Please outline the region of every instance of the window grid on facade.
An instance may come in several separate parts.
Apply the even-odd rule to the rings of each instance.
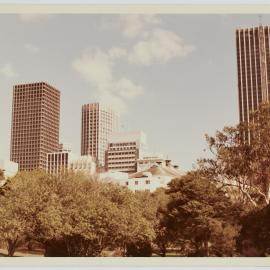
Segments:
[[[86,104],[82,106],[82,113],[81,136],[81,155],[90,155],[95,158],[100,167],[105,165],[105,151],[107,147],[108,139],[109,135],[114,131],[118,130],[118,117],[116,113],[110,108],[101,104],[97,103],[90,104]]]
[[[47,153],[56,151],[58,149],[59,139],[59,128],[60,106],[60,91],[46,83],[40,82],[41,83],[36,83],[17,85],[13,87],[12,123],[11,132],[11,160],[19,164],[19,170],[23,170],[46,169]]]
[[[270,49],[269,38],[270,31],[269,26],[260,26],[255,28],[237,29],[236,32],[237,66],[238,78],[238,88],[239,110],[239,114],[240,122],[250,122],[254,120],[251,117],[251,113],[258,109],[259,104],[269,100],[270,80],[270,57],[269,53]],[[250,140],[250,133],[247,134],[247,139]]]

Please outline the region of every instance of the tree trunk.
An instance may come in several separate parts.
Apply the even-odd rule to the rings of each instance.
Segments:
[[[161,257],[166,257],[166,245],[167,244],[163,243],[161,245],[161,251],[160,249],[161,253]]]
[[[16,241],[10,241],[12,240],[8,241],[8,256],[10,257],[14,256],[14,255],[16,248]]]
[[[196,256],[199,256],[200,254],[201,247],[199,246],[201,246],[199,241],[195,239],[195,252]]]
[[[33,243],[30,241],[32,240],[30,240],[27,245],[28,251],[32,251],[33,249]]]
[[[208,240],[205,240],[203,243],[203,253],[205,257],[209,257],[209,244]]]

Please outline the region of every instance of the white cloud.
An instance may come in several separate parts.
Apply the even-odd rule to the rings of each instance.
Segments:
[[[32,53],[38,53],[40,49],[36,46],[34,44],[28,43],[24,45],[25,49]]]
[[[194,50],[194,47],[190,45],[186,45],[180,37],[176,34],[174,32],[162,29],[154,29],[154,30],[144,35],[144,39],[136,43],[133,47],[130,53],[128,58],[131,63],[142,65],[150,65],[154,63],[164,63],[174,58],[180,58],[186,56]]]
[[[150,27],[161,24],[161,20],[157,15],[149,14],[151,15],[145,14],[147,15],[132,14],[128,14],[130,15],[122,15],[120,18],[121,23],[123,28],[122,32],[124,36],[130,38],[134,38],[143,33],[143,31],[149,27]]]
[[[51,14],[38,14],[30,13],[26,13],[24,14],[19,14],[19,17],[21,21],[25,22],[29,22],[29,23],[41,21],[46,20],[52,16]]]
[[[126,99],[133,99],[142,94],[143,93],[143,89],[142,86],[134,84],[132,81],[124,77],[123,77],[116,82],[115,81],[114,87],[114,91],[122,97]]]
[[[102,24],[103,29],[109,30],[109,26],[114,27],[118,24],[121,30],[121,34],[126,38],[135,38],[129,41],[125,40],[125,47],[114,46],[105,52],[98,48],[91,48],[87,50],[78,58],[73,61],[72,66],[85,80],[91,84],[91,89],[94,89],[95,97],[101,102],[108,104],[122,113],[127,108],[127,101],[132,100],[145,92],[142,86],[133,82],[132,80],[124,76],[116,76],[115,70],[120,60],[129,64],[143,65],[148,66],[157,63],[165,63],[171,59],[184,57],[193,51],[194,47],[186,44],[175,32],[155,27],[162,23],[159,16],[153,15],[121,15],[119,20],[113,21],[113,25],[108,24],[103,19]]]
[[[81,57],[77,59],[73,62],[73,66],[77,72],[78,72],[82,75],[85,80],[94,84],[100,88],[106,88],[108,83],[111,83],[112,79],[112,66],[113,64],[109,56],[98,48],[92,48],[86,51],[85,51]]]
[[[127,53],[126,49],[119,47],[112,47],[108,52],[109,55],[111,59],[119,59],[124,57],[128,54]]]
[[[18,75],[13,66],[11,66],[13,65],[9,63],[7,64],[3,65],[5,66],[0,67],[0,75],[2,75],[7,78],[12,78],[17,76]]]
[[[90,48],[82,54],[82,56],[74,61],[73,61],[72,65],[75,70],[82,75],[83,78],[91,84],[94,88],[95,94],[99,101],[108,104],[118,111],[118,112],[123,113],[126,109],[126,101],[133,99],[139,95],[142,94],[143,90],[142,86],[137,85],[129,79],[125,77],[120,78],[116,78],[114,73],[113,68],[115,64],[115,59],[119,58],[124,56],[124,49],[123,51],[119,48],[114,48],[108,51],[108,53],[104,52],[97,48]]]

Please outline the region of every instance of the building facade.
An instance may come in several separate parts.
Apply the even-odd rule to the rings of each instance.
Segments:
[[[133,174],[129,175],[128,183],[127,184],[130,189],[134,191],[148,191],[152,192],[159,188],[167,188],[168,183],[171,182],[172,179],[182,177],[185,173],[177,168],[179,167],[174,165],[172,165],[170,160],[166,160],[165,163],[160,164],[162,163],[152,165],[151,167],[143,171],[137,172]]]
[[[164,159],[162,154],[148,154],[141,157],[143,158],[137,159],[137,171],[143,171],[148,169],[154,165],[160,165],[165,166],[166,164],[166,160]]]
[[[47,153],[53,152],[58,150],[59,142],[59,129],[60,107],[60,91],[45,82],[39,82],[38,83],[34,83],[15,85],[13,88],[12,125],[11,130],[11,160],[17,163],[20,171],[28,171],[36,169],[45,169],[47,161]]]
[[[64,144],[60,144],[59,146],[59,150],[55,152],[49,153],[47,155],[47,160],[46,171],[50,174],[58,175],[62,173],[66,173],[68,170],[71,157],[71,149],[65,145]]]
[[[105,164],[105,151],[107,146],[108,140],[109,135],[114,131],[118,131],[118,125],[119,119],[118,114],[109,107],[105,105],[98,103],[93,103],[91,104],[86,104],[82,106],[82,112],[81,135],[81,155],[91,155],[95,159],[98,166],[102,168]]]
[[[269,90],[270,86],[270,46],[269,41],[270,31],[269,26],[258,26],[258,27],[239,29],[236,30],[237,65],[238,75],[238,84],[239,106],[239,114],[240,122],[251,122],[252,120],[251,113],[258,109],[259,104],[264,101],[268,101],[270,96]]]
[[[142,132],[113,132],[109,138],[108,145],[105,156],[105,169],[110,172],[117,171],[121,172],[132,173],[137,171],[137,160],[142,157],[146,150],[146,135]]]
[[[86,156],[74,157],[72,158],[69,165],[69,170],[75,173],[82,173],[86,175],[94,175],[96,172],[96,164],[93,158],[89,155],[84,155]]]
[[[47,154],[47,163],[46,170],[49,174],[58,175],[63,174],[68,172],[83,173],[86,175],[91,175],[95,174],[96,170],[96,165],[92,157],[88,155],[84,156],[78,156],[72,153],[70,149],[62,146],[59,150],[58,152],[50,153]]]
[[[176,166],[173,166],[168,162],[164,164],[154,165],[144,171],[138,172],[131,174],[120,172],[115,172],[117,171],[103,173],[99,174],[99,180],[116,184],[118,184],[129,189],[134,192],[142,191],[146,191],[153,192],[159,188],[167,188],[170,181],[175,178],[183,176],[185,173],[177,169]]]

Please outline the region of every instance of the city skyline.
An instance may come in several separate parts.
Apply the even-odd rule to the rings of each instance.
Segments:
[[[234,125],[239,121],[238,110],[235,33],[239,27],[251,27],[258,24],[258,17],[254,15],[142,15],[138,16],[130,15],[64,15],[38,16],[0,15],[1,26],[8,24],[9,28],[19,40],[14,44],[9,31],[3,30],[3,49],[0,53],[1,58],[0,67],[0,99],[2,100],[0,108],[0,118],[4,128],[1,134],[1,157],[9,158],[9,144],[11,116],[10,112],[12,85],[37,81],[45,81],[61,90],[61,115],[60,142],[70,142],[75,152],[80,153],[80,111],[83,104],[108,101],[122,112],[121,118],[122,130],[127,131],[144,130],[148,137],[149,148],[153,152],[162,152],[170,157],[183,169],[189,170],[196,159],[204,155],[203,150],[206,146],[204,133],[212,133],[226,125]],[[196,27],[198,21],[205,32],[203,41],[199,36],[200,31]],[[216,41],[212,45],[210,36],[214,33],[223,37],[211,37]],[[266,15],[262,17],[264,26],[270,17]],[[160,44],[158,51],[153,49],[152,44]],[[25,28],[25,35],[19,34],[21,27]],[[89,37],[85,32],[89,25]],[[112,30],[115,35],[108,35]],[[52,29],[47,34],[45,30]],[[70,39],[71,33],[75,38]]]

